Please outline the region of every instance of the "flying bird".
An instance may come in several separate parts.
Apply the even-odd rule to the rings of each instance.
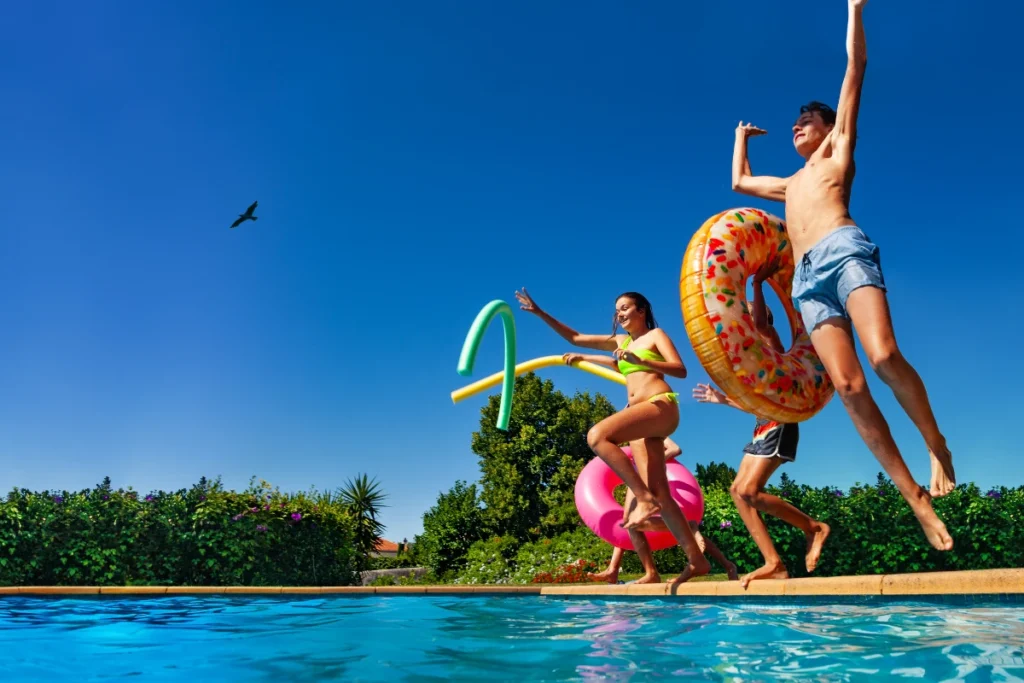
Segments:
[[[250,220],[256,221],[259,217],[254,216],[253,213],[257,206],[258,200],[250,205],[244,214],[239,214],[238,218],[234,222],[230,227],[235,228],[245,221]]]

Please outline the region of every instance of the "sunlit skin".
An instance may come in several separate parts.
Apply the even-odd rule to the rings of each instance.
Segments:
[[[640,306],[635,296],[623,295],[615,300],[613,334],[581,334],[543,311],[524,288],[515,294],[523,310],[537,315],[564,339],[576,346],[613,353],[611,357],[592,354],[564,354],[566,364],[585,360],[618,370],[617,360],[643,365],[644,370],[626,375],[626,386],[629,404],[626,408],[602,420],[590,429],[587,436],[589,446],[622,480],[634,495],[635,504],[627,510],[623,527],[631,531],[658,514],[687,555],[688,565],[673,583],[677,584],[708,572],[710,566],[684,516],[671,497],[665,466],[665,439],[673,433],[679,424],[679,408],[677,403],[659,396],[672,391],[664,376],[685,378],[687,373],[676,347],[663,330],[648,323],[654,320],[648,305]],[[646,463],[638,463],[638,472],[618,444],[643,440]],[[653,351],[663,357],[663,361],[642,359],[635,354],[641,349]],[[615,334],[620,326],[627,334]],[[620,348],[628,339],[630,348]]]
[[[928,541],[938,550],[951,550],[954,541],[932,507],[931,497],[947,495],[956,485],[951,453],[935,419],[924,384],[897,345],[886,294],[883,288],[868,285],[852,289],[844,304],[848,317],[829,317],[810,330],[811,341],[858,432],[911,507]],[[840,227],[857,225],[848,210],[856,168],[854,157],[861,92],[867,62],[863,18],[864,0],[849,0],[846,43],[848,60],[837,109],[829,115],[835,122],[826,122],[821,107],[801,113],[792,127],[792,142],[805,165],[787,178],[753,175],[747,157],[747,139],[766,132],[742,120],[736,130],[731,185],[736,192],[785,203],[788,235],[798,264],[813,246]],[[871,393],[854,344],[854,328],[872,368],[889,387],[920,433],[928,450],[931,467],[930,491],[916,484]]]

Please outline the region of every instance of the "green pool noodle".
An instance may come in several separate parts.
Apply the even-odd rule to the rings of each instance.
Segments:
[[[501,317],[503,327],[505,346],[504,374],[497,423],[497,428],[507,432],[514,390],[516,346],[515,325],[511,307],[504,300],[494,300],[489,303],[479,312],[468,333],[461,352],[457,372],[463,376],[469,376],[472,371],[479,345],[488,326],[495,316]]]

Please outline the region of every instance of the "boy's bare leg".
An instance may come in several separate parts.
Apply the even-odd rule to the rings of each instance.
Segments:
[[[726,571],[729,580],[738,580],[737,566],[728,560],[714,542],[711,538],[703,537],[706,545],[706,554],[710,556],[716,563]],[[691,522],[691,528],[696,532],[697,523]]]
[[[595,573],[588,572],[587,577],[595,581],[604,582],[615,584],[618,582],[618,575],[621,568],[624,552],[623,548],[613,547],[613,552],[608,566],[604,571]]]
[[[752,502],[754,497],[747,493],[759,491],[781,461],[777,459],[761,459],[745,456],[730,491],[739,513],[765,561],[764,566],[746,575],[739,581],[744,588],[754,579],[788,579],[788,573],[772,542],[766,526]]]
[[[944,524],[933,510],[929,493],[916,484],[893,439],[886,421],[870,394],[862,368],[856,354],[849,322],[840,318],[832,318],[816,327],[811,334],[812,343],[861,437],[907,501],[922,527],[928,541],[938,550],[951,550],[954,543]]]
[[[902,354],[897,346],[889,308],[885,292],[877,287],[865,286],[854,290],[847,299],[847,311],[871,365],[880,378],[888,385],[903,408],[922,434],[931,458],[931,495],[936,497],[948,494],[955,488],[955,473],[950,452],[932,411],[925,386],[919,375]]]
[[[636,579],[633,583],[641,584],[650,583],[660,583],[661,579],[656,567],[651,549],[643,533],[630,529],[629,536],[644,569],[645,573],[643,577]]]
[[[781,458],[763,458],[745,454],[736,479],[731,488],[734,500],[738,497],[757,510],[771,515],[803,531],[806,537],[807,549],[805,557],[806,568],[809,573],[815,570],[822,548],[830,533],[830,526],[814,519],[788,502],[763,490],[772,475],[783,462]],[[772,556],[765,555],[766,568],[777,555]]]

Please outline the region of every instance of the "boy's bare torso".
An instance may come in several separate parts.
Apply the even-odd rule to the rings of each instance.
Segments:
[[[785,204],[787,231],[791,241],[795,259],[799,261],[805,253],[830,232],[842,226],[855,225],[848,209],[855,169],[853,160],[846,166],[831,156],[832,140],[826,140],[808,160],[802,169],[789,178],[786,189]]]

